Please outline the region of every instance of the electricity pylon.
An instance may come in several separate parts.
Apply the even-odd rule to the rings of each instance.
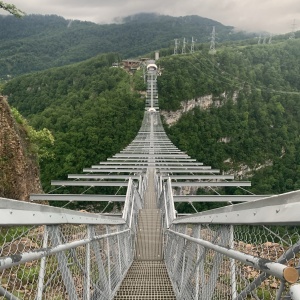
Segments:
[[[260,33],[258,40],[258,44],[262,43],[261,42],[261,38],[262,38]]]
[[[182,54],[185,54],[186,52],[186,40],[184,37],[183,41],[182,50]]]
[[[174,39],[175,43],[174,51],[174,55],[178,54],[178,47],[179,43],[178,39]]]
[[[295,18],[292,25],[292,31],[289,37],[289,39],[295,39],[295,29],[296,25]]]
[[[215,35],[216,37],[215,30],[215,26],[213,26],[213,28],[211,38],[210,48],[209,52],[210,54],[214,54],[216,53],[215,44]]]
[[[195,41],[192,36],[191,47],[191,48],[190,52],[192,53],[196,52],[194,50],[195,46],[194,48],[195,44]]]

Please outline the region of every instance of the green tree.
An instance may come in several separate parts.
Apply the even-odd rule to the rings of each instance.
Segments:
[[[19,9],[14,5],[12,4],[5,3],[2,1],[0,1],[0,8],[5,10],[6,11],[7,11],[13,15],[19,18],[20,18],[25,15],[25,13]]]

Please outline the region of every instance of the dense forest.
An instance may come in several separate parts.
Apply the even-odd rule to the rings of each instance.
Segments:
[[[235,32],[231,26],[225,26],[218,22],[197,16],[175,17],[152,14],[140,14],[122,19],[116,24],[101,25],[90,22],[85,22],[73,20],[67,20],[61,17],[53,15],[48,16],[36,15],[29,15],[19,19],[12,16],[0,16],[0,54],[0,79],[7,79],[7,76],[14,76],[30,72],[82,61],[102,53],[117,52],[124,58],[130,58],[173,45],[175,38],[191,40],[192,36],[199,42],[208,42],[214,25],[218,34],[218,42],[243,39],[253,36],[242,32]]]
[[[53,147],[48,147],[48,156],[43,158],[40,162],[42,172],[42,181],[45,191],[49,190],[50,180],[55,178],[65,178],[68,173],[81,173],[83,168],[104,160],[124,148],[135,136],[139,128],[143,114],[144,102],[139,93],[134,90],[140,85],[143,86],[141,77],[138,73],[134,76],[127,74],[123,69],[110,67],[111,63],[119,56],[115,54],[108,54],[96,57],[85,62],[66,67],[52,69],[34,74],[21,76],[8,82],[4,88],[4,94],[9,95],[9,103],[16,108],[29,120],[30,124],[39,130],[46,128],[52,132],[55,140]]]
[[[252,180],[253,186],[252,191],[256,193],[281,193],[300,188],[300,55],[299,51],[300,40],[290,40],[274,45],[258,45],[242,47],[233,47],[220,49],[214,57],[203,52],[191,55],[163,58],[159,62],[164,71],[159,80],[160,107],[164,109],[173,110],[180,108],[181,102],[201,96],[212,94],[215,104],[208,109],[201,109],[197,107],[190,111],[183,114],[176,124],[166,129],[172,140],[179,147],[197,159],[227,172],[239,171],[246,166],[255,171],[244,174],[245,178],[254,174]]]
[[[280,193],[300,188],[300,155],[298,150],[300,146],[300,66],[299,39],[283,41],[279,39],[273,44],[258,45],[251,42],[226,42],[219,46],[216,55],[209,55],[205,45],[193,54],[179,55],[168,55],[168,50],[163,50],[164,55],[158,62],[163,74],[158,79],[160,105],[161,109],[177,111],[185,101],[207,95],[212,95],[214,104],[208,109],[197,107],[183,114],[176,124],[165,128],[175,145],[198,160],[226,172],[240,174],[240,179],[251,177],[253,185],[252,192],[261,194]],[[50,129],[56,142],[47,148],[47,155],[41,158],[42,180],[45,191],[49,191],[51,179],[65,178],[67,174],[81,172],[82,168],[99,162],[119,151],[133,139],[139,128],[143,113],[144,100],[139,91],[145,88],[140,73],[130,74],[120,68],[111,67],[112,63],[121,59],[120,54],[101,54],[83,62],[17,77],[4,84],[3,93],[9,96],[9,103],[20,111],[37,130]],[[231,189],[223,192],[241,193],[241,190]],[[134,18],[125,22],[137,22]]]

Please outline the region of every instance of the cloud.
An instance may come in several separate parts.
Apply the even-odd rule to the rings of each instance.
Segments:
[[[154,0],[150,1],[140,0],[64,0],[7,0],[6,2],[12,2],[19,8],[29,14],[56,14],[64,17],[68,19],[76,19],[92,21],[98,23],[110,23],[119,18],[134,14],[141,12],[153,12],[175,16],[196,15],[213,19],[227,25],[231,25],[241,29],[252,31],[266,31],[274,33],[282,33],[291,31],[291,26],[294,19],[298,22],[296,29],[300,28],[300,2],[297,0],[235,0],[174,0],[170,1]]]

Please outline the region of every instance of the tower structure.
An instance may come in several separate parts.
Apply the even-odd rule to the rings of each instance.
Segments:
[[[271,44],[272,43],[272,39],[273,35],[271,33],[269,39],[268,43]]]
[[[262,43],[261,42],[261,40],[262,38],[260,33],[258,40],[258,44]]]
[[[174,55],[178,54],[178,50],[179,40],[178,39],[174,39],[175,44],[174,49]]]
[[[183,40],[182,50],[182,54],[185,54],[186,52],[186,42],[187,44],[185,37]]]
[[[192,53],[196,52],[194,50],[195,43],[195,41],[192,36],[191,47],[191,48],[190,52]]]
[[[213,26],[213,28],[211,36],[211,40],[209,53],[211,54],[215,54],[216,53],[215,44],[215,37],[216,35],[215,30],[215,26]]]
[[[296,25],[295,18],[292,25],[292,30],[290,35],[289,38],[290,39],[295,39],[295,31]]]

